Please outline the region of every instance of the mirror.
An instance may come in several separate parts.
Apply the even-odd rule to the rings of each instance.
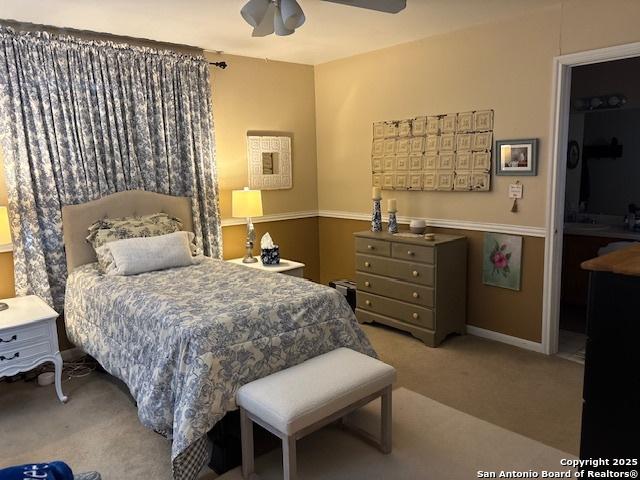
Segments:
[[[249,175],[249,185],[251,189],[267,190],[286,189],[292,188],[291,145],[291,136],[247,135],[247,142],[248,167]]]
[[[279,152],[262,152],[262,175],[274,175],[279,173]]]

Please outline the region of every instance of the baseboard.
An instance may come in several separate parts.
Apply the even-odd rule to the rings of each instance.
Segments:
[[[485,329],[471,325],[467,325],[467,333],[477,336],[497,341],[522,348],[540,353],[544,353],[543,344],[516,337]]]
[[[63,362],[71,362],[79,359],[84,356],[84,352],[80,349],[76,347],[74,347],[69,349],[61,351],[61,356],[63,360]]]

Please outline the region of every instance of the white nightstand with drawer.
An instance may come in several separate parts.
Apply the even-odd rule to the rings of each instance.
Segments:
[[[62,391],[61,382],[63,363],[59,350],[57,337],[56,320],[59,314],[36,295],[1,300],[8,305],[8,309],[0,311],[0,377],[14,375],[20,372],[28,371],[45,362],[52,362],[55,367],[55,387],[57,395],[61,402],[66,402],[67,398]]]
[[[296,262],[291,260],[281,259],[279,264],[271,265],[264,265],[258,257],[258,262],[250,263],[243,263],[242,258],[235,258],[237,259],[228,260],[228,262],[247,267],[276,273],[281,273],[292,276],[303,278],[305,265],[304,263]]]

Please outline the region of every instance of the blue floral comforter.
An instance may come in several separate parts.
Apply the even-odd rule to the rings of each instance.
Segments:
[[[206,458],[206,434],[225,413],[236,408],[235,393],[240,386],[339,347],[347,347],[371,355],[376,355],[344,298],[335,290],[303,279],[261,271],[207,258],[197,265],[125,277],[101,275],[96,264],[86,265],[75,270],[68,278],[65,305],[66,328],[71,341],[99,361],[108,372],[124,381],[138,404],[139,418],[144,425],[172,439],[173,478],[194,479]]]

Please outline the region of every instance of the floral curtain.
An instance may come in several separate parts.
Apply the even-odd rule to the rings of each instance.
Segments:
[[[66,268],[62,235],[61,210],[64,205],[82,203],[122,190],[141,189],[172,195],[193,197],[194,230],[206,254],[220,258],[222,248],[219,216],[209,67],[204,58],[109,42],[87,41],[67,36],[56,36],[43,32],[27,33],[0,26],[0,140],[4,155],[14,249],[16,288],[18,295],[36,294],[58,308],[63,305]]]

